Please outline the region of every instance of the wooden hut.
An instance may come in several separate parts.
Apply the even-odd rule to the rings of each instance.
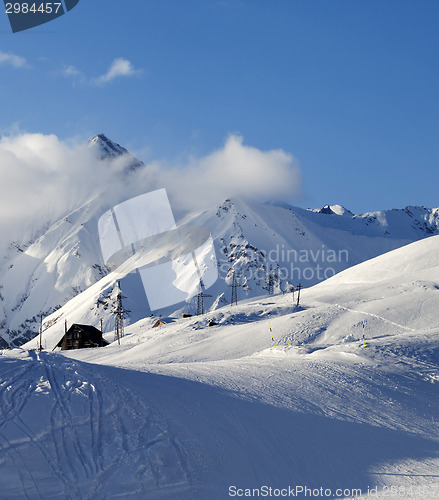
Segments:
[[[67,331],[63,337],[57,345],[57,347],[61,347],[61,350],[69,350],[87,348],[102,347],[110,344],[103,338],[102,332],[93,326],[87,325],[73,324]]]

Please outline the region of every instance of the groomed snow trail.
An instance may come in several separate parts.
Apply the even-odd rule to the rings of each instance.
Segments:
[[[166,417],[158,410],[150,406],[145,398],[131,392],[129,387],[102,375],[102,370],[55,355],[42,352],[23,352],[19,358],[0,356],[0,400],[1,408],[0,435],[0,483],[2,487],[1,499],[44,499],[48,498],[71,499],[148,498],[148,491],[156,491],[155,498],[166,498],[171,492],[182,494],[190,490],[195,474],[187,466],[184,447],[169,430]]]
[[[359,349],[346,346],[346,350],[319,349],[303,355],[295,349],[270,349],[246,358],[217,362],[150,365],[139,371],[85,363],[57,354],[15,350],[0,356],[2,422],[0,428],[0,481],[3,499],[115,499],[218,500],[228,498],[228,486],[255,488],[267,485],[277,489],[299,484],[314,488],[352,488],[365,493],[369,486],[384,486],[397,480],[431,488],[439,470],[439,438],[435,421],[439,405],[435,398],[436,380],[425,378],[423,372],[413,378],[413,364],[399,373],[388,371],[389,361],[385,360],[386,369],[376,368],[358,355]],[[379,361],[385,355],[378,342],[369,352]]]

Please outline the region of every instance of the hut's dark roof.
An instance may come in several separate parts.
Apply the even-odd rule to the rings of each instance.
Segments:
[[[110,345],[102,336],[102,332],[98,329],[92,325],[72,324],[70,328],[68,329],[67,334],[68,334],[73,330],[81,330],[89,340],[97,344]],[[65,333],[57,345],[57,347],[61,347],[63,341],[66,334]]]
[[[91,325],[73,324],[72,324],[68,331],[68,332],[72,329],[78,329],[83,330],[83,331],[92,335],[99,335],[102,333],[97,328]]]

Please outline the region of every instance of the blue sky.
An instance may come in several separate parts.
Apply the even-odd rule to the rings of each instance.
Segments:
[[[12,34],[5,13],[0,18],[0,132],[5,135],[11,131],[53,133],[62,139],[86,138],[101,131],[137,154],[144,161],[160,159],[175,165],[191,155],[202,157],[221,147],[231,132],[242,135],[245,144],[262,150],[283,149],[299,161],[303,179],[303,196],[288,200],[303,207],[317,207],[327,203],[340,203],[356,213],[415,204],[439,207],[439,131],[438,114],[439,68],[439,3],[435,0],[154,0],[82,0],[70,13],[46,25],[22,33]]]

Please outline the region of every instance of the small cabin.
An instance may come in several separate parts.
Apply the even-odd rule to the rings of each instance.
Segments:
[[[101,331],[92,326],[88,325],[73,324],[68,330],[57,345],[62,350],[69,350],[86,348],[103,347],[109,345],[107,341],[103,339],[103,335]]]

